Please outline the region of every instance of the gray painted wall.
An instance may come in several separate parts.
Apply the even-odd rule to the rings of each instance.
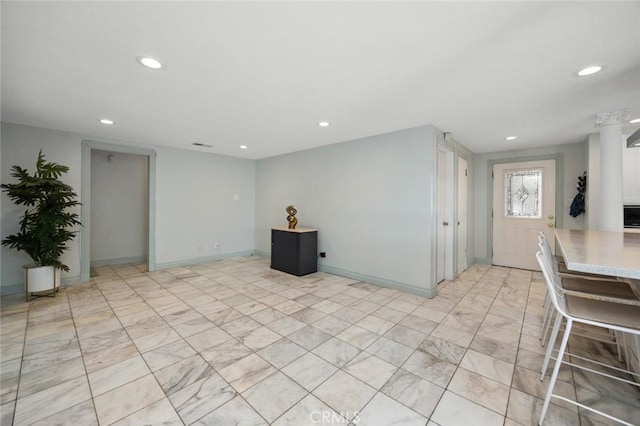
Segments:
[[[122,263],[122,259],[146,259],[148,252],[147,248],[148,242],[148,157],[144,156],[96,150],[91,151],[91,236],[90,261],[95,264],[105,264]]]
[[[492,190],[488,185],[488,177],[491,173],[490,160],[518,159],[516,161],[525,161],[529,159],[562,154],[563,159],[562,166],[562,186],[556,189],[561,195],[562,205],[556,205],[556,211],[561,213],[562,227],[570,229],[584,229],[585,214],[574,218],[569,215],[569,207],[576,194],[577,178],[587,169],[586,148],[585,142],[579,143],[520,150],[514,150],[484,154],[476,154],[474,162],[475,166],[473,188],[475,194],[474,207],[475,228],[474,233],[474,255],[477,262],[487,262],[491,259],[487,249],[488,242],[491,238],[490,229],[487,225],[490,215],[490,205],[488,205],[488,196]]]
[[[474,168],[473,154],[453,141],[445,142],[443,133],[432,126],[424,126],[258,161],[246,160],[184,150],[141,144],[135,146],[156,151],[156,267],[161,268],[258,250],[270,253],[270,227],[286,224],[284,208],[291,203],[298,208],[299,225],[319,228],[319,250],[328,252],[328,257],[319,261],[321,269],[427,295],[435,294],[435,272],[433,267],[435,248],[434,230],[436,154],[438,144],[444,144],[469,161],[470,175]],[[72,172],[64,179],[81,193],[82,140],[88,140],[119,145],[123,142],[111,139],[6,123],[2,123],[2,180],[7,182],[9,166],[13,164],[32,166],[39,149],[44,146],[48,158],[70,166]],[[19,292],[22,279],[20,265],[30,262],[25,255],[2,248],[2,292],[10,287]],[[78,281],[80,272],[80,238],[76,238],[63,258],[72,270],[63,276],[67,282]],[[15,232],[21,210],[2,200],[2,235]],[[469,241],[473,241],[474,222],[469,221]],[[475,209],[470,199],[469,215]]]
[[[5,123],[1,123],[2,155],[2,183],[16,182],[10,175],[10,169],[14,164],[27,168],[32,174],[35,169],[38,152],[41,148],[47,160],[62,164],[70,167],[70,171],[61,178],[64,182],[70,185],[80,194],[81,176],[80,164],[81,160],[80,139],[68,133],[39,128],[29,127]],[[13,288],[10,292],[22,291],[23,276],[22,265],[34,263],[28,255],[2,246],[2,260],[0,276],[0,286]],[[19,221],[24,212],[24,207],[13,204],[3,191],[2,195],[1,226],[0,233],[3,239],[7,235],[19,232]],[[75,239],[68,243],[69,248],[62,257],[62,262],[70,267],[70,273],[62,272],[62,278],[79,277],[80,265],[79,237]],[[8,291],[0,288],[0,292],[4,293]],[[80,213],[79,206],[76,213]]]
[[[298,226],[318,228],[319,250],[327,253],[327,258],[318,260],[320,268],[346,276],[363,277],[380,284],[404,288],[422,294],[431,294],[435,287],[432,278],[432,227],[433,221],[432,188],[435,171],[436,130],[431,125],[361,139],[257,161],[256,178],[256,247],[260,252],[270,253],[270,228],[286,225],[285,206],[293,204],[298,211]]]
[[[252,252],[255,247],[255,161],[185,150],[156,147],[157,155],[157,171],[156,259],[158,268],[187,263],[191,260],[243,252]],[[219,249],[215,248],[215,243],[219,243]],[[235,194],[239,200],[233,199]]]
[[[137,146],[153,149],[157,152],[156,184],[156,259],[158,268],[241,252],[250,252],[254,249],[255,199],[255,161],[185,150],[139,144]],[[17,164],[34,168],[39,148],[43,148],[48,159],[69,166],[70,171],[63,180],[75,188],[77,193],[81,194],[81,144],[84,139],[114,144],[123,144],[117,140],[7,123],[1,123],[2,149],[2,182],[10,181],[9,170],[11,165]],[[2,247],[2,255],[0,292],[21,291],[22,279],[22,265],[31,262],[27,255]],[[3,193],[0,234],[4,236],[16,232],[19,218],[23,210],[14,206]],[[62,276],[68,283],[80,278],[80,237],[70,243],[70,249],[63,255],[63,260],[72,270]],[[214,248],[215,243],[219,244],[219,249]],[[238,195],[238,201],[234,200],[234,195]]]

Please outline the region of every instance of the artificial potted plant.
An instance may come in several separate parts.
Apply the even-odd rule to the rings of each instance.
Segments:
[[[28,301],[32,292],[51,290],[56,291],[59,285],[60,270],[69,271],[69,267],[60,261],[60,257],[67,247],[66,243],[75,237],[75,232],[68,229],[81,224],[76,213],[70,210],[80,204],[72,187],[59,180],[60,176],[68,172],[69,167],[46,161],[41,149],[38,156],[35,173],[32,175],[25,169],[15,164],[12,168],[11,176],[18,179],[18,183],[4,184],[0,185],[2,189],[15,204],[28,207],[20,221],[20,231],[3,239],[0,244],[26,252],[36,264],[25,266],[25,281]]]

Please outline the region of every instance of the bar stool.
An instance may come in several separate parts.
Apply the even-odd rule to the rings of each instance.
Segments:
[[[553,272],[560,278],[564,289],[568,291],[574,291],[591,294],[595,297],[610,297],[627,300],[632,304],[640,303],[640,299],[632,289],[628,283],[616,277],[592,274],[584,274],[573,271],[570,273],[562,273],[560,265],[564,265],[551,252],[551,248],[544,234],[540,232],[539,239],[539,248],[552,267]],[[553,314],[548,292],[545,301],[545,311],[540,335],[541,345],[544,346],[549,329],[553,320]]]
[[[621,304],[640,306],[640,299],[627,282],[620,280],[599,280],[578,278],[573,275],[569,278],[562,278],[554,267],[553,256],[547,245],[540,241],[539,246],[541,254],[550,266],[551,272],[560,284],[565,294],[576,295],[583,298]],[[581,336],[607,343],[615,343],[618,354],[618,360],[622,361],[623,346],[626,353],[626,347],[616,338],[612,331],[608,329],[604,332],[597,335],[593,333],[587,334],[580,334]],[[556,317],[554,325],[554,332],[549,340],[541,371],[541,381],[544,379],[551,356],[562,321],[562,317]],[[550,295],[547,291],[547,307],[543,319],[541,345],[545,345],[546,337],[553,321],[556,311],[551,309]],[[628,353],[625,354],[628,359]]]
[[[562,286],[560,278],[554,271],[550,261],[543,251],[538,251],[536,257],[541,268],[553,308],[558,314],[551,339],[554,342],[559,332],[559,323],[565,320],[566,324],[545,398],[537,425],[542,425],[552,397],[559,399],[623,424],[633,426],[629,422],[567,398],[553,393],[560,367],[564,364],[596,374],[639,387],[639,383],[609,374],[568,361],[564,361],[564,356],[573,357],[621,372],[640,378],[638,374],[567,352],[568,339],[575,324],[582,324],[600,327],[640,336],[640,306],[616,303],[593,298],[590,294],[573,291],[569,293]]]

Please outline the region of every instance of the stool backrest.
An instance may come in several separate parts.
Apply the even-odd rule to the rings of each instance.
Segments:
[[[541,250],[536,253],[536,257],[541,268],[548,291],[549,296],[553,304],[560,313],[566,316],[567,309],[566,308],[566,303],[560,277],[554,270],[549,259],[548,255],[542,252],[542,242],[539,246]]]
[[[544,236],[545,235],[541,233],[539,237],[539,243],[538,245],[545,258],[548,262],[554,274],[560,279],[558,261],[552,253],[548,241]]]

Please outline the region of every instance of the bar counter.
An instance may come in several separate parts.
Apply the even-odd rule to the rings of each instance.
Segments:
[[[583,272],[615,276],[640,280],[640,233],[624,232],[609,232],[590,230],[578,230],[556,229],[555,233],[557,242],[568,269]]]
[[[577,230],[555,229],[556,240],[568,269],[585,272],[623,277],[629,284],[632,290],[640,297],[640,234],[635,230],[628,232],[607,232],[591,230]],[[640,336],[616,332],[616,339],[622,343],[624,356],[627,361],[627,368],[640,375]]]

